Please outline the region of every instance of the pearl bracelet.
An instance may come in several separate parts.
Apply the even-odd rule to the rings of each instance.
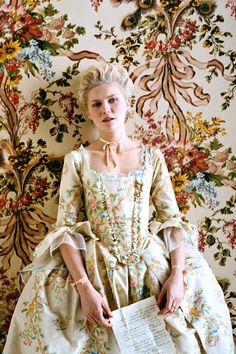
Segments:
[[[179,265],[174,265],[170,268],[173,269],[177,268],[183,271],[185,270],[185,268]]]
[[[72,283],[72,286],[76,287],[78,285],[82,285],[82,286],[86,284],[88,281],[88,277],[86,276]]]

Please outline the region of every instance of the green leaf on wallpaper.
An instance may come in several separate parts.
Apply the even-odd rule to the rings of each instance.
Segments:
[[[224,22],[224,17],[221,15],[217,15],[215,21],[216,22]]]
[[[4,187],[5,186],[7,181],[6,180],[5,176],[2,174],[0,176],[0,188]]]
[[[223,252],[223,256],[228,257],[232,256],[231,255],[230,249],[224,249]]]
[[[58,9],[57,11],[54,6],[51,4],[48,5],[44,7],[44,12],[45,16],[51,17],[58,13]]]
[[[206,217],[205,219],[205,223],[208,229],[209,229],[212,223],[212,220],[210,218]]]
[[[66,28],[69,29],[74,29],[75,25],[76,24],[69,24],[71,23],[67,24]]]
[[[57,86],[62,87],[66,87],[70,86],[70,85],[66,79],[65,78],[61,78],[61,79],[56,80],[56,82],[55,82]]]
[[[55,136],[57,134],[57,130],[56,127],[54,127],[49,130],[51,136]]]
[[[46,41],[38,41],[38,45],[41,50],[46,50],[50,51],[50,53],[51,55],[56,56],[59,54],[58,49],[62,48],[63,47],[59,44],[55,43],[50,43]]]
[[[206,239],[207,244],[211,246],[215,244],[216,241],[214,236],[212,235],[208,235]]]
[[[0,73],[4,72],[5,68],[5,63],[3,62],[4,63],[0,63]]]
[[[226,265],[227,258],[226,257],[222,257],[220,261],[219,260],[219,265],[224,266]]]
[[[214,226],[211,226],[208,231],[212,233],[213,234],[219,231],[221,229],[219,226],[218,228]]]
[[[59,143],[61,143],[63,140],[64,134],[63,133],[59,133],[56,137],[55,140]]]
[[[36,76],[36,73],[40,72],[39,71],[36,65],[27,60],[26,59],[27,65],[26,69],[25,67],[25,72],[28,77],[29,77],[29,75],[28,71],[33,75],[31,76]]]
[[[73,39],[69,41],[70,40],[68,40],[63,43],[63,47],[69,49],[73,48],[75,44],[78,44],[79,42],[80,41],[76,38],[73,38]]]
[[[236,178],[236,171],[233,171],[229,173],[227,177],[228,177],[228,179],[232,181],[233,180]]]
[[[79,114],[75,114],[74,116],[74,120],[76,124],[81,123],[86,121],[84,117],[82,117],[84,116],[80,114],[79,116]]]
[[[79,35],[85,35],[86,33],[86,29],[84,27],[78,26],[75,28],[76,33]]]
[[[200,206],[204,205],[205,201],[204,197],[200,194],[196,192],[193,190],[192,192],[194,196],[196,203]]]
[[[40,89],[39,92],[40,97],[42,100],[43,101],[46,99],[47,93],[44,89]]]
[[[63,132],[67,132],[68,134],[68,128],[66,124],[60,124],[59,127],[59,131],[63,133]]]
[[[51,111],[46,107],[44,107],[42,108],[40,113],[43,119],[46,120],[50,119],[51,115]]]
[[[206,37],[206,33],[203,33],[199,35],[199,41],[200,41],[204,38]]]
[[[221,148],[222,146],[223,148],[223,144],[218,140],[220,139],[215,138],[210,142],[210,146],[212,150],[217,150]]]
[[[37,145],[41,146],[42,148],[46,148],[47,146],[46,140],[45,142],[43,139],[39,139],[37,142]]]
[[[224,32],[223,35],[223,36],[227,37],[231,37],[232,38],[233,37],[232,33],[228,32]]]
[[[224,41],[217,37],[214,38],[216,43],[224,43]]]
[[[233,211],[231,209],[235,208],[236,204],[236,195],[232,195],[229,200],[227,200],[225,204],[227,205],[219,210],[221,214],[225,215],[229,214],[233,214]]]
[[[48,106],[52,106],[53,104],[57,102],[57,100],[47,99],[46,99],[44,103],[44,105]]]
[[[225,176],[218,175],[211,173],[207,173],[206,171],[205,176],[206,180],[209,181],[210,181],[214,182],[217,187],[223,186],[224,184],[222,182],[223,179],[225,179]]]
[[[236,298],[236,292],[230,292],[229,296],[230,294],[230,297],[235,298]]]
[[[38,101],[43,105],[45,101],[47,94],[47,92],[45,90],[41,89],[39,91],[39,96],[37,98]]]
[[[219,260],[221,257],[221,252],[218,252],[214,254],[214,258],[215,260]]]
[[[73,65],[71,69],[71,73],[73,76],[78,74],[79,72],[78,68],[79,62],[78,63]]]

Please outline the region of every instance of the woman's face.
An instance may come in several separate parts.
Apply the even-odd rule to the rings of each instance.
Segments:
[[[102,84],[89,90],[87,98],[87,110],[88,116],[94,123],[97,128],[101,131],[109,131],[111,132],[116,130],[120,127],[124,127],[127,109],[129,105],[129,100],[125,98],[123,94],[118,85],[114,84]]]

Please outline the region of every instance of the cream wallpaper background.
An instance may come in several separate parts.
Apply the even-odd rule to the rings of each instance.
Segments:
[[[199,227],[199,249],[203,252],[223,288],[235,329],[235,275],[236,219],[235,215],[236,195],[236,175],[235,136],[236,130],[234,93],[236,88],[235,61],[236,1],[184,0],[162,1],[154,0],[90,0],[62,0],[58,1],[42,0],[0,1],[0,217],[0,257],[1,261],[0,276],[1,285],[0,300],[0,349],[4,343],[13,310],[23,285],[19,276],[19,270],[31,261],[33,250],[51,228],[57,214],[58,190],[64,155],[81,144],[86,144],[97,134],[80,113],[76,95],[76,75],[87,66],[100,60],[119,63],[127,69],[135,85],[135,96],[133,100],[133,114],[127,122],[127,131],[133,138],[141,140],[145,144],[158,145],[164,154],[171,176],[178,204],[186,219]]]

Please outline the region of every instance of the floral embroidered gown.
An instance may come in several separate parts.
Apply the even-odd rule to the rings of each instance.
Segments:
[[[59,249],[60,244],[64,242],[82,250],[87,274],[94,287],[106,298],[111,310],[127,305],[153,295],[158,296],[162,285],[170,273],[169,252],[177,246],[170,237],[172,227],[184,229],[186,247],[185,276],[185,294],[180,307],[176,312],[165,317],[166,326],[171,335],[176,346],[176,353],[219,353],[230,354],[234,352],[229,314],[221,289],[206,262],[195,246],[197,235],[195,227],[182,221],[163,156],[159,150],[142,147],[140,154],[142,164],[138,170],[123,174],[113,174],[91,170],[88,161],[88,150],[81,148],[66,155],[63,170],[60,193],[60,198],[57,222],[53,231],[49,233],[43,241],[36,249],[33,262],[23,270],[23,275],[31,274],[22,292],[13,316],[5,348],[3,354],[32,354],[36,353],[55,354],[106,353],[116,354],[120,353],[111,329],[94,326],[86,319],[81,310],[79,293],[71,285],[72,279],[62,259]],[[155,217],[149,222],[150,194],[155,208]]]

